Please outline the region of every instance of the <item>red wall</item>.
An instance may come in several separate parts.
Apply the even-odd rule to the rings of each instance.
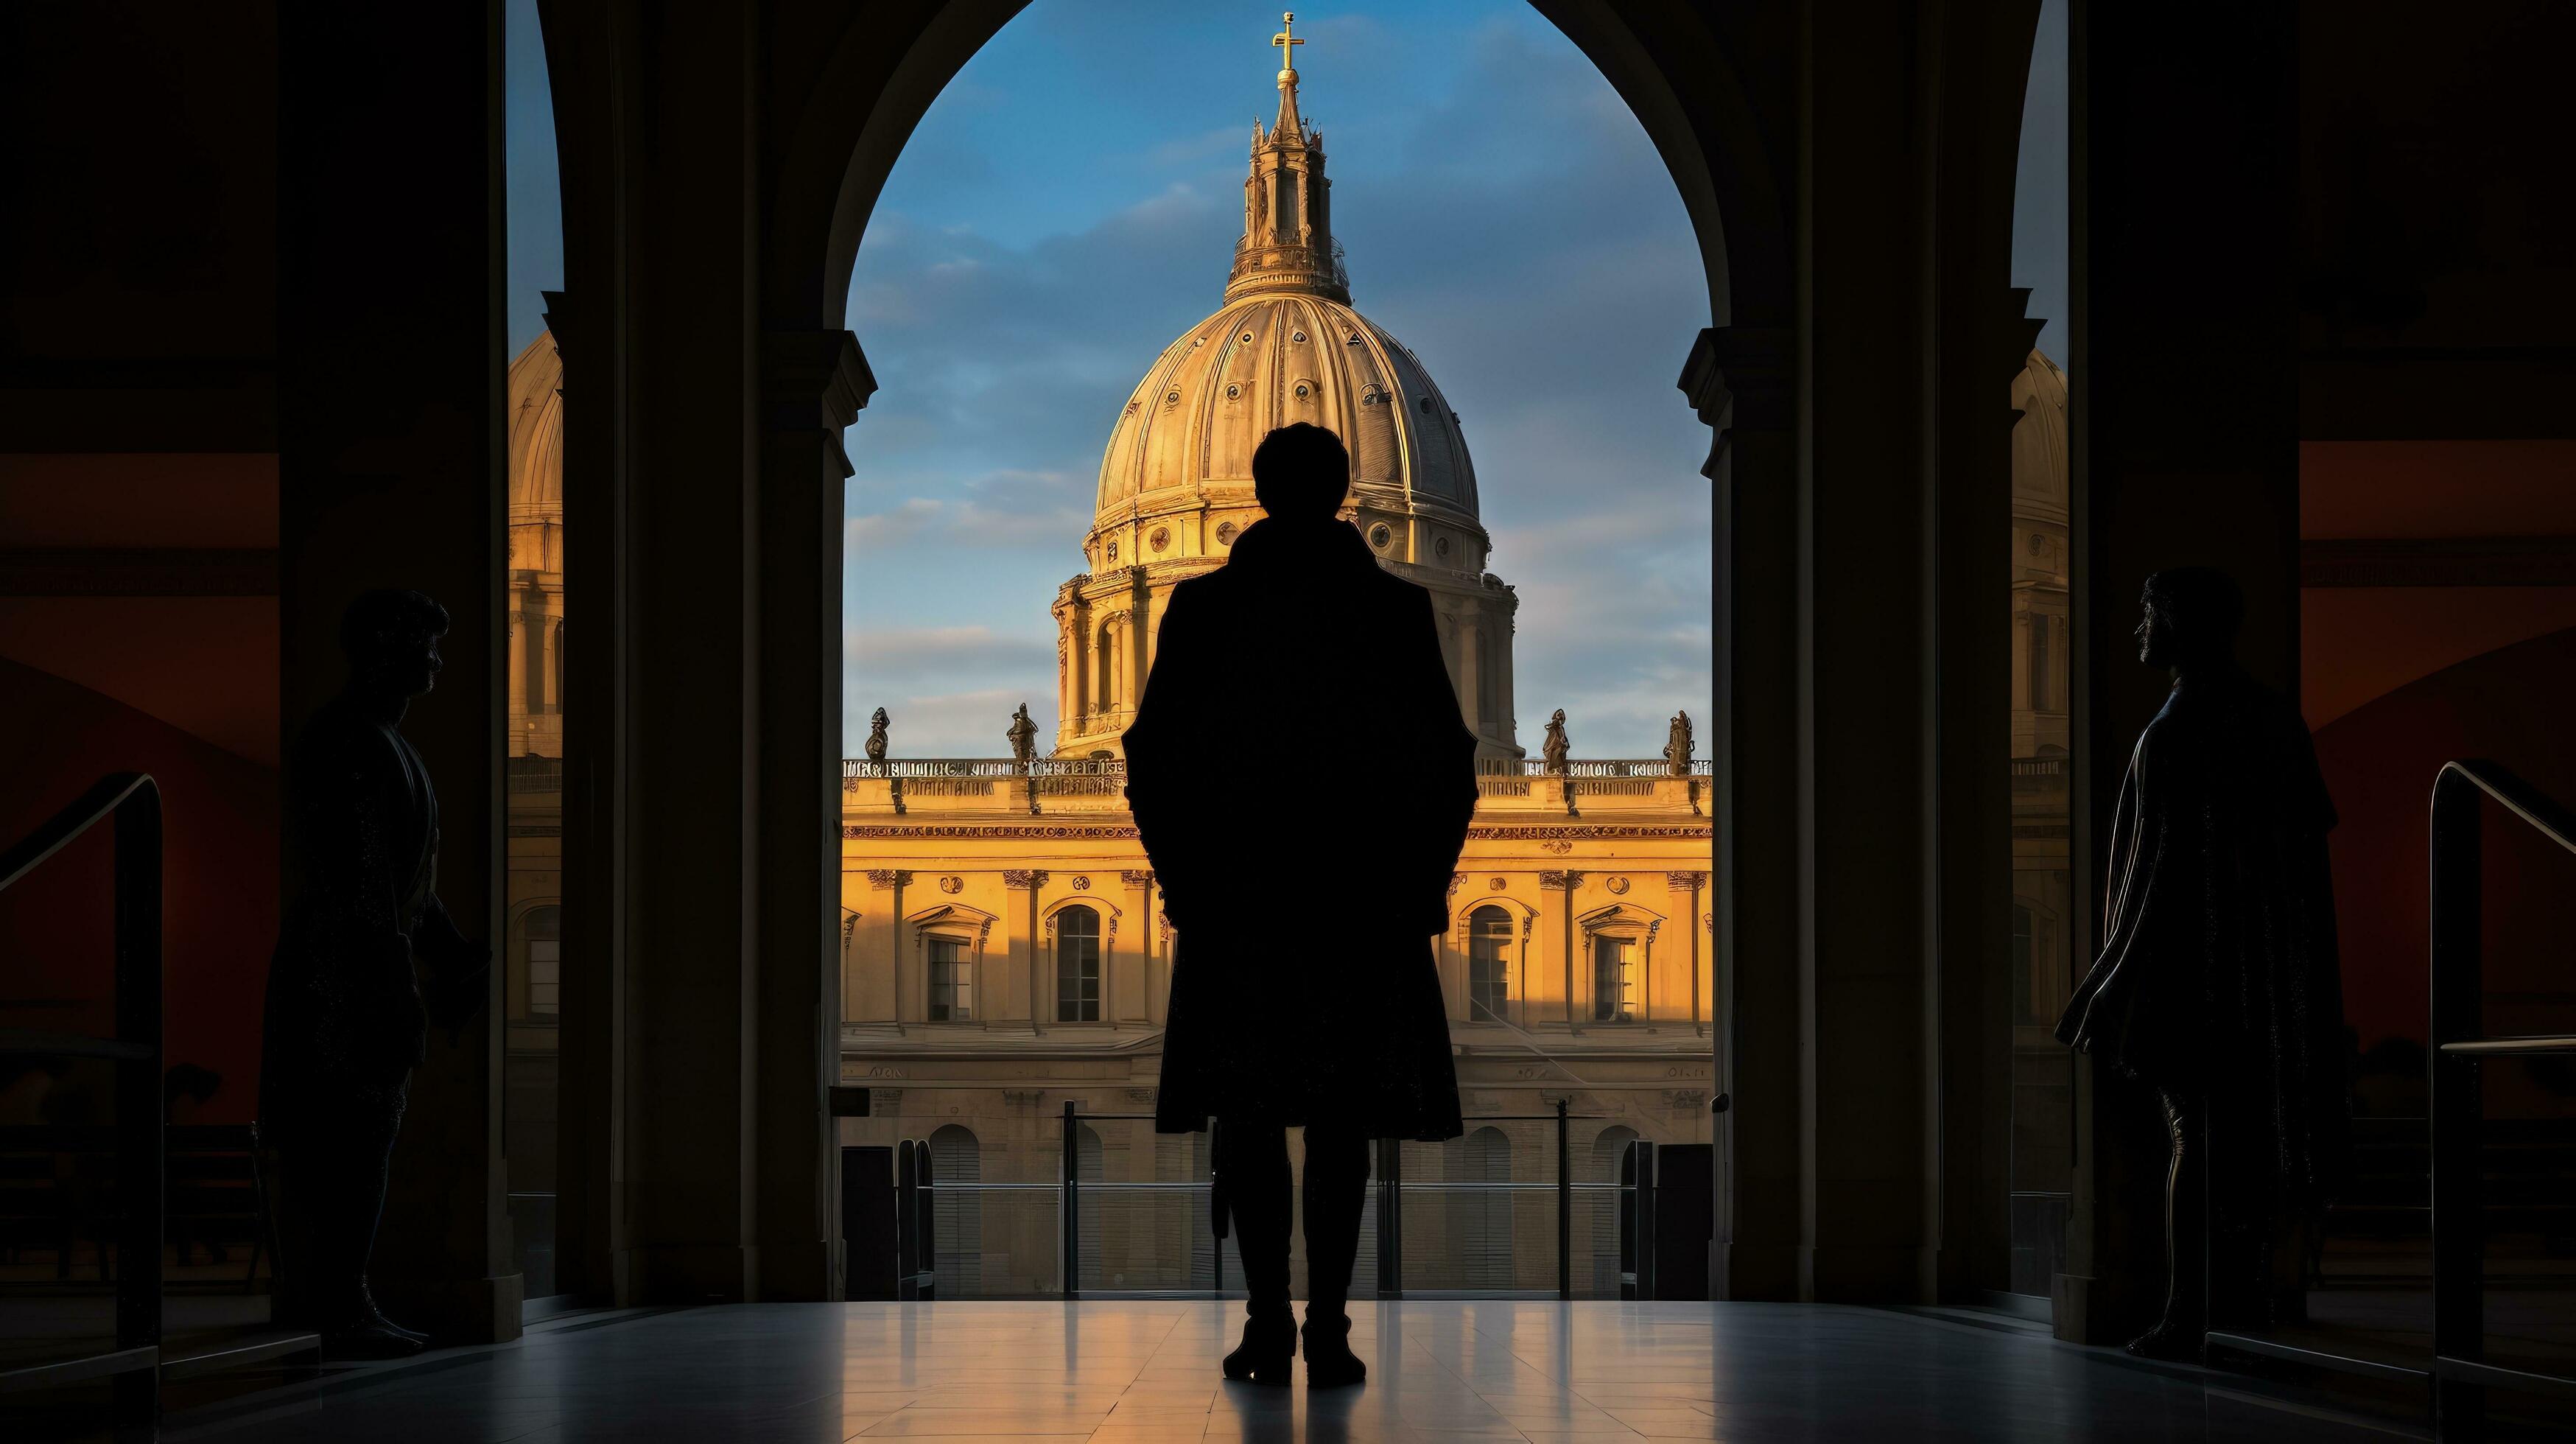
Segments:
[[[2429,797],[2436,768],[2449,759],[2482,758],[2499,763],[2566,806],[2576,803],[2576,627],[2472,657],[2379,697],[2317,731],[2319,759],[2342,821],[2331,842],[2348,1016],[2365,1049],[2384,1037],[2426,1038],[2429,911]],[[2576,936],[2576,861],[2490,809],[2485,844],[2486,985],[2489,994],[2567,990],[2567,939]],[[2536,1030],[2497,1014],[2492,1004],[2488,1027],[2496,1032]]]
[[[162,789],[164,824],[164,986],[166,1063],[196,1063],[221,1075],[221,1087],[201,1110],[182,1105],[181,1121],[244,1122],[255,1112],[262,994],[279,918],[279,774],[118,702],[42,671],[0,658],[0,804],[0,845],[14,842],[109,772],[148,771]],[[0,896],[0,1024],[108,1032],[111,969],[110,845],[104,825]]]

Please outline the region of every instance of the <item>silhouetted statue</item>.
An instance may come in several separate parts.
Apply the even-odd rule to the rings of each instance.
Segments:
[[[879,707],[873,712],[870,731],[865,743],[865,755],[872,764],[882,764],[887,758],[889,719],[886,709]]]
[[[290,756],[287,779],[290,895],[267,989],[261,1093],[262,1143],[276,1147],[283,1177],[281,1317],[316,1327],[336,1357],[388,1357],[418,1351],[426,1337],[387,1321],[370,1296],[366,1276],[411,1073],[425,1058],[429,1025],[455,1029],[481,1007],[491,951],[459,931],[434,892],[439,831],[436,796],[427,769],[398,729],[410,700],[430,692],[442,664],[437,643],[449,624],[445,609],[416,591],[375,591],[360,598],[343,618],[342,643],[351,671],[345,688],[310,719]]]
[[[2295,1244],[2340,1176],[2346,1138],[2345,1047],[2326,838],[2335,821],[2306,727],[2292,704],[2246,677],[2232,656],[2242,596],[2223,573],[2194,567],[2155,573],[2145,586],[2139,660],[2172,669],[2173,690],[2135,745],[2113,819],[2104,946],[2059,1023],[2057,1034],[2155,1090],[2173,1159],[2167,1176],[2167,1306],[2160,1324],[2128,1345],[2132,1352],[2163,1358],[2197,1357],[2208,1325],[2266,1327],[2283,1311],[2274,1269],[2301,1256]],[[2203,1297],[2203,1249],[2214,1295]]]
[[[1673,776],[1687,775],[1690,770],[1694,745],[1692,725],[1685,711],[1678,711],[1668,725],[1668,741],[1663,753]]]
[[[1269,516],[1242,532],[1225,567],[1174,587],[1136,722],[1125,734],[1129,799],[1178,937],[1156,1114],[1158,1132],[1196,1131],[1217,1118],[1216,1176],[1234,1224],[1250,1296],[1242,1344],[1224,1363],[1228,1377],[1284,1384],[1298,1338],[1288,1306],[1289,1167],[1284,1128],[1305,1126],[1304,1224],[1311,1290],[1304,1339],[1311,1386],[1358,1382],[1366,1370],[1348,1348],[1347,1296],[1374,1137],[1446,1140],[1464,1131],[1431,938],[1448,927],[1448,885],[1477,799],[1474,748],[1445,668],[1429,593],[1382,570],[1358,532],[1335,514],[1348,488],[1350,459],[1333,433],[1302,423],[1271,432],[1252,460],[1256,495]],[[1240,789],[1242,758],[1290,758],[1317,779],[1369,778],[1368,815],[1344,819],[1326,808],[1247,811]],[[1281,888],[1327,867],[1350,904],[1302,925],[1279,917]]]
[[[1566,715],[1563,709],[1556,709],[1546,727],[1543,743],[1543,756],[1546,770],[1553,774],[1564,774],[1570,751],[1570,744],[1565,727]]]
[[[1015,762],[1025,769],[1034,757],[1034,743],[1038,729],[1030,717],[1025,702],[1020,705],[1006,734]]]

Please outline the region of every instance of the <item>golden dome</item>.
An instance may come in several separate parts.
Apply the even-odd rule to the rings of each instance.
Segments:
[[[562,365],[550,332],[542,332],[511,364],[507,379],[507,402],[509,419],[508,492],[511,522],[560,521],[562,508]]]
[[[561,569],[563,434],[562,365],[550,332],[542,332],[511,364],[507,379],[508,432],[508,521],[511,539],[511,570],[523,573],[559,573]]]
[[[1473,467],[1455,415],[1416,357],[1399,342],[1347,304],[1310,292],[1284,290],[1247,296],[1214,313],[1171,344],[1136,387],[1109,438],[1101,470],[1097,509],[1103,522],[1126,519],[1137,502],[1155,508],[1213,490],[1250,491],[1252,452],[1271,430],[1302,420],[1339,434],[1352,454],[1355,501],[1375,509],[1440,511],[1471,525],[1478,515]]]
[[[1105,448],[1087,553],[1094,572],[1154,561],[1221,562],[1233,535],[1262,516],[1252,494],[1251,453],[1272,429],[1302,421],[1340,435],[1352,457],[1350,510],[1387,561],[1474,573],[1483,566],[1489,540],[1479,524],[1475,475],[1456,416],[1413,352],[1350,306],[1347,276],[1331,230],[1330,190],[1321,135],[1307,126],[1297,110],[1297,72],[1280,71],[1276,125],[1253,129],[1243,217],[1221,307],[1170,344],[1128,397]],[[1121,539],[1142,525],[1149,545],[1142,556]]]
[[[2064,371],[2035,348],[2029,355],[2025,368],[2011,383],[2011,405],[2022,413],[2012,432],[2012,510],[2015,517],[2066,525],[2070,490],[2068,435],[2068,390]]]

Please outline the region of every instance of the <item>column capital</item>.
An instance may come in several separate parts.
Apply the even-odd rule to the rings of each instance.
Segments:
[[[1548,870],[1538,873],[1540,887],[1545,890],[1570,891],[1581,885],[1584,875],[1581,871],[1567,870],[1562,871]]]
[[[1122,870],[1120,874],[1122,882],[1130,886],[1149,887],[1153,885],[1155,874],[1150,870]]]
[[[1694,891],[1706,885],[1710,874],[1704,871],[1668,871],[1667,876],[1668,886],[1672,891],[1681,892]]]
[[[1048,872],[1041,870],[1010,869],[1003,872],[1002,876],[1006,888],[1018,890],[1034,890],[1045,885],[1049,878]]]
[[[912,881],[912,875],[908,870],[870,869],[865,875],[871,888],[878,890],[886,890],[899,887],[909,886]]]

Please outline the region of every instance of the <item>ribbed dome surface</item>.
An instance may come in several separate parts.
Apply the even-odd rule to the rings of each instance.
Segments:
[[[2015,377],[2010,390],[2011,404],[2023,414],[2012,432],[2013,505],[2017,514],[2062,524],[2067,521],[2066,499],[2070,493],[2068,433],[2068,391],[2065,373],[2039,350],[2031,351],[2024,371]]]
[[[1358,500],[1387,511],[1444,513],[1472,523],[1478,515],[1473,468],[1456,418],[1423,367],[1401,343],[1344,303],[1302,290],[1249,295],[1229,304],[1172,342],[1138,385],[1112,431],[1100,474],[1097,509],[1104,524],[1139,501],[1152,505],[1216,487],[1239,491],[1250,487],[1252,452],[1270,430],[1302,420],[1333,430],[1351,450]]]
[[[509,440],[508,473],[510,520],[514,523],[560,520],[562,508],[562,365],[550,332],[543,332],[512,362],[507,379]]]

